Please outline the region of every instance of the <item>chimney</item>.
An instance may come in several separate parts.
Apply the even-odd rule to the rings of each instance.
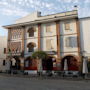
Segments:
[[[39,11],[35,12],[37,13],[37,17],[40,17],[41,16],[41,12]]]
[[[78,10],[78,6],[76,4],[74,7],[74,10]]]

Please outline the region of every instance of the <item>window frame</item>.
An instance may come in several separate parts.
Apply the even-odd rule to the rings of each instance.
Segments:
[[[51,28],[51,23],[47,23],[49,24],[46,24],[46,33],[52,33]]]
[[[70,21],[66,21],[65,23],[64,21],[64,27],[66,31],[69,31],[71,29],[70,26],[71,22]]]

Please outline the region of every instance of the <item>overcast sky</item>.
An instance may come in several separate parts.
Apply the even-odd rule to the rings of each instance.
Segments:
[[[5,35],[6,37],[7,33],[7,30],[3,29],[1,26],[10,24],[14,23],[15,20],[26,15],[35,11],[41,11],[42,13],[42,15],[44,15],[56,13],[68,11],[73,10],[74,5],[77,5],[78,7],[79,17],[89,17],[90,15],[90,0],[0,0],[0,35]]]

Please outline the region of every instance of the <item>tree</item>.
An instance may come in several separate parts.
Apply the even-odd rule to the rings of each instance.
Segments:
[[[42,60],[45,59],[43,60],[47,59],[47,55],[48,56],[46,52],[42,51],[37,51],[32,54],[32,58],[37,59],[37,71],[40,76],[42,75],[42,69],[43,71],[42,64]]]
[[[42,60],[47,58],[47,56],[48,56],[46,52],[42,51],[37,51],[33,53],[32,56],[34,59],[38,59],[36,58],[42,59]]]

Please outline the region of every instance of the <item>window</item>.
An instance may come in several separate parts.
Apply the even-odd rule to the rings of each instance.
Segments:
[[[77,47],[77,38],[75,37],[67,37],[65,41],[66,48],[67,47],[73,47],[71,48]]]
[[[28,52],[34,52],[34,47],[36,47],[36,44],[32,42],[27,45],[28,49]]]
[[[65,22],[65,30],[70,30],[70,22]]]
[[[34,47],[30,47],[32,48],[28,48],[28,52],[34,52]]]
[[[11,42],[10,45],[11,49],[10,47],[12,53],[16,53],[18,52],[16,51],[21,52],[21,42]]]
[[[52,32],[51,29],[51,24],[47,24],[46,27],[46,32]]]
[[[70,47],[70,41],[69,37],[65,39],[65,43],[66,47]]]
[[[77,37],[71,37],[71,47],[77,47]]]
[[[37,30],[33,27],[31,27],[31,29],[30,27],[28,31],[29,37],[33,37],[34,36],[34,32]]]
[[[47,50],[49,50],[53,49],[53,40],[51,39],[47,39],[46,42],[46,46]]]
[[[6,48],[4,48],[4,54],[6,54]]]
[[[21,38],[22,30],[20,29],[15,29],[11,31],[11,38],[14,39]]]
[[[5,60],[3,60],[3,66],[5,66]]]

